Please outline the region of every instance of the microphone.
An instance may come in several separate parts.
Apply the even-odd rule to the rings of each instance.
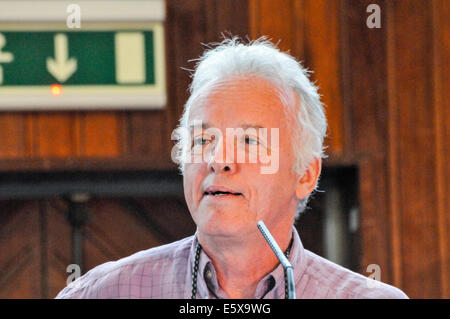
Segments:
[[[294,279],[293,268],[289,261],[284,254],[267,228],[261,219],[257,224],[258,228],[269,245],[273,251],[280,262],[284,269],[285,274],[287,278],[288,292],[288,299],[296,299],[295,290],[295,284]]]

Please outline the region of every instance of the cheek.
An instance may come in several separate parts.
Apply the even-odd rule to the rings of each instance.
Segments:
[[[254,183],[254,188],[257,194],[256,195],[258,204],[261,208],[265,207],[270,208],[268,207],[285,206],[295,197],[295,187],[296,179],[295,175],[291,173],[290,168],[281,170],[281,167],[279,172],[273,175],[263,174],[259,175],[260,177],[256,183]]]
[[[202,170],[201,165],[197,164],[186,164],[184,168],[183,184],[185,197],[189,210],[197,206],[197,202],[200,198],[199,197],[200,185],[203,179],[201,174]]]

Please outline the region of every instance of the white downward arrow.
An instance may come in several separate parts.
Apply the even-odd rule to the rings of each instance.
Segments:
[[[48,72],[51,74],[61,83],[65,82],[77,69],[77,60],[73,58],[69,59],[68,50],[68,44],[67,35],[59,33],[55,35],[54,39],[55,55],[55,59],[51,58],[52,57],[47,58],[46,64]]]

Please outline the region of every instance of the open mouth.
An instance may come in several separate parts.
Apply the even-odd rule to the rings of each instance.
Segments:
[[[210,192],[206,191],[204,193],[205,196],[213,196],[217,197],[226,196],[242,196],[242,193],[238,193],[223,191],[214,191]]]

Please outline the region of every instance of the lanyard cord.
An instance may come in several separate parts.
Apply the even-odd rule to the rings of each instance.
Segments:
[[[197,281],[199,264],[199,260],[202,249],[202,248],[199,242],[197,242],[196,251],[194,260],[194,264],[192,278],[192,282],[191,299],[196,299],[197,287]],[[284,276],[285,286],[285,299],[288,299],[288,287],[286,274],[286,272]],[[287,258],[289,258],[290,252],[292,245],[292,239],[290,244],[285,252],[286,259]]]

